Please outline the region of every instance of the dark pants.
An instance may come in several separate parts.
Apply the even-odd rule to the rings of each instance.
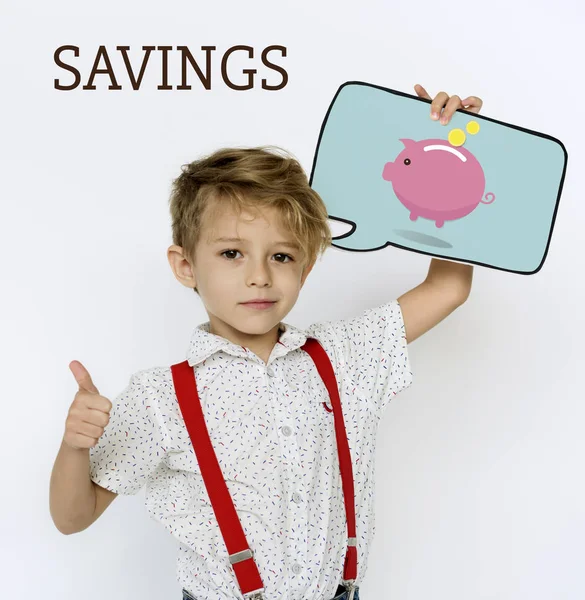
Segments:
[[[341,585],[339,585],[332,600],[347,600],[348,594],[344,587]],[[187,590],[183,589],[182,591],[183,595],[182,600],[196,600]],[[359,595],[359,587],[356,588],[354,595],[354,600],[360,600]]]

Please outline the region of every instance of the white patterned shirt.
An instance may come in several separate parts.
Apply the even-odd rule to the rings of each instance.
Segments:
[[[366,573],[369,549],[374,535],[375,446],[378,423],[390,399],[412,383],[402,312],[396,299],[353,318],[313,324],[305,331],[281,322],[283,331],[266,363],[250,350],[209,332],[209,322],[197,326],[192,333],[186,357],[195,372],[198,391],[211,441],[264,585],[266,600],[330,600],[342,580],[348,535],[333,417],[323,404],[331,405],[328,392],[309,354],[300,348],[309,336],[317,338],[329,356],[336,376],[352,460],[354,480],[358,558],[358,586]],[[209,499],[175,393],[170,366],[148,368],[132,374],[128,385],[113,402],[110,420],[96,446],[90,449],[90,476],[93,481],[117,494],[134,495],[146,484],[145,504],[149,515],[178,539],[177,581],[198,600],[243,599]]]

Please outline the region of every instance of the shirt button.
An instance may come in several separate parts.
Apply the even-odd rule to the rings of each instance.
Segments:
[[[302,567],[300,564],[296,563],[292,566],[292,569],[293,573],[297,574],[301,573],[302,569]]]
[[[267,369],[267,373],[269,377],[273,377],[275,376],[275,372],[272,366],[268,366]]]
[[[286,425],[282,427],[282,431],[283,435],[287,436],[287,437],[291,435],[292,431],[292,429],[290,426]]]
[[[293,501],[298,504],[300,504],[302,500],[302,498],[300,494],[296,492],[294,492],[292,497]]]

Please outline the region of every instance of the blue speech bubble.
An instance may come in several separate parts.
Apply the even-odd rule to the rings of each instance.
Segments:
[[[521,274],[534,274],[542,267],[549,247],[565,175],[568,156],[564,144],[554,137],[463,110],[457,110],[447,126],[430,119],[430,100],[363,82],[347,82],[340,86],[327,112],[320,133],[310,178],[310,186],[324,199],[330,219],[346,224],[351,231],[334,237],[333,246],[350,251],[375,251],[390,245],[419,253]],[[440,139],[442,144],[427,144],[425,149],[446,150],[450,152],[436,152],[432,159],[420,153],[412,168],[423,159],[433,161],[450,159],[461,162],[463,153],[472,154],[482,166],[486,186],[476,208],[465,216],[445,221],[420,216],[413,221],[413,212],[401,200],[395,190],[396,182],[383,179],[383,169],[388,162],[394,162],[405,148],[405,139],[418,143]],[[428,214],[434,202],[446,207],[456,194],[471,184],[466,170],[452,171],[446,162],[433,165],[434,171],[409,171],[410,182],[400,182],[407,193],[416,188],[418,201],[426,205]],[[422,199],[420,190],[428,188],[432,190]]]

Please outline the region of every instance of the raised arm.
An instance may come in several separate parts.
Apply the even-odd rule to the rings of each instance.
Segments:
[[[472,283],[473,266],[432,258],[426,279],[423,282],[398,298],[404,320],[407,344],[412,342],[444,319],[458,307],[465,302],[469,295]]]

